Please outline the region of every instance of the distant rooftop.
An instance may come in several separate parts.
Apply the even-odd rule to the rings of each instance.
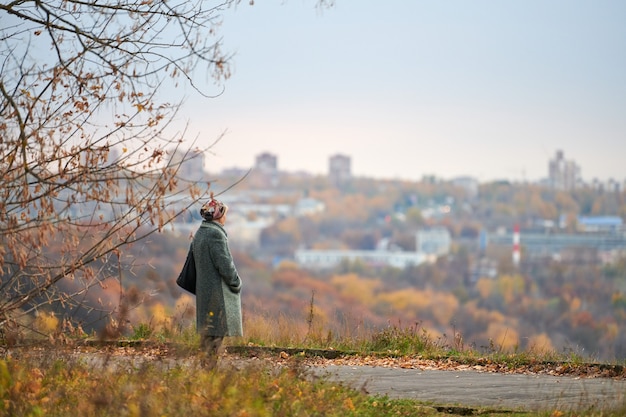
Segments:
[[[603,226],[620,226],[624,223],[620,216],[581,216],[577,219],[579,223],[584,225]]]

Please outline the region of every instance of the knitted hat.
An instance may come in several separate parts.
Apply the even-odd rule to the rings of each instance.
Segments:
[[[200,210],[200,213],[203,218],[208,221],[216,220],[224,216],[228,210],[228,206],[218,200],[215,200],[211,194],[211,199],[202,206]]]

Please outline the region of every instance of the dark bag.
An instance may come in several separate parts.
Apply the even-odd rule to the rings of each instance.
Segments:
[[[195,294],[196,292],[196,271],[194,258],[192,248],[190,247],[185,263],[182,270],[179,275],[176,281],[177,285],[190,293]]]

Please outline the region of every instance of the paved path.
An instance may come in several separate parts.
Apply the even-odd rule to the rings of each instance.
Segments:
[[[470,369],[456,370],[442,370],[362,365],[317,364],[308,365],[311,373],[344,383],[356,389],[364,391],[372,395],[385,395],[391,398],[405,398],[421,400],[436,406],[453,406],[470,409],[482,407],[512,410],[544,411],[559,410],[563,411],[595,409],[600,410],[615,409],[626,410],[626,380],[606,378],[581,378],[569,376],[560,376],[482,372]],[[120,365],[118,360],[109,361],[110,358],[125,358],[133,363],[150,360],[150,356],[112,356],[99,353],[81,353],[80,357],[96,365]],[[222,366],[244,366],[259,359],[225,359]],[[171,359],[175,363],[180,363],[179,359]],[[161,359],[158,363],[170,363]]]
[[[542,410],[584,410],[592,407],[596,409],[614,409],[618,407],[626,407],[626,381],[601,378],[581,378],[561,376],[484,373],[472,370],[454,371],[407,369],[366,366],[330,365],[311,368],[315,375],[324,375],[333,380],[342,382],[373,395],[386,395],[391,398],[408,398],[431,402],[436,405],[445,405],[471,408],[480,407],[491,407],[500,409],[537,411]]]

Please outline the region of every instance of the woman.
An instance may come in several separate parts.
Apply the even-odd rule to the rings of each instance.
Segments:
[[[206,356],[206,365],[212,367],[216,365],[220,347],[225,336],[243,336],[240,292],[242,283],[237,271],[228,245],[227,234],[224,228],[228,207],[211,196],[210,200],[202,206],[200,211],[203,221],[193,238],[192,247],[195,262],[197,278],[196,287],[196,299],[197,329],[201,337],[201,346]]]

